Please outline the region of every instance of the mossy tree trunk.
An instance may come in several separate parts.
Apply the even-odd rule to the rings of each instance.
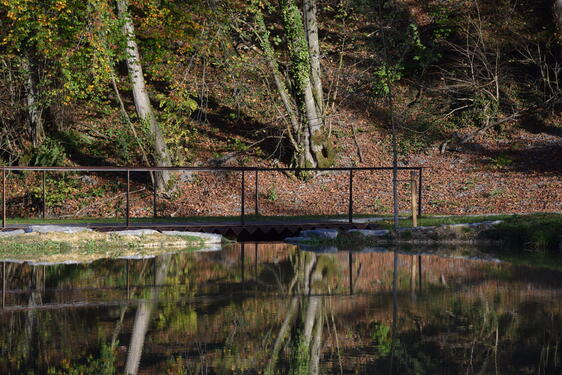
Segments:
[[[267,60],[272,73],[279,96],[287,113],[288,121],[287,132],[293,151],[292,164],[297,167],[323,167],[331,165],[333,160],[333,152],[324,122],[324,105],[320,63],[320,48],[318,38],[318,26],[316,16],[316,0],[304,0],[302,13],[295,0],[280,0],[280,10],[285,39],[287,44],[288,74],[286,78],[282,75],[279,69],[279,58],[270,41],[270,34],[265,24],[262,10],[258,6],[254,9],[257,27],[256,32],[260,46]]]
[[[118,10],[119,16],[123,23],[122,31],[126,40],[126,59],[129,76],[131,83],[136,111],[139,119],[147,124],[149,129],[152,142],[152,152],[156,166],[171,166],[171,158],[161,130],[151,105],[144,78],[138,47],[135,38],[135,32],[133,23],[129,13],[127,0],[117,0]],[[156,182],[158,190],[166,190],[170,188],[170,173],[166,171],[156,173]]]

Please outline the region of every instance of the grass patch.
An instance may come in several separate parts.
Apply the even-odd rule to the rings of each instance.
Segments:
[[[519,215],[466,216],[426,217],[422,217],[418,219],[418,226],[435,226],[468,223],[476,223],[488,221],[502,220],[503,222],[497,225],[492,229],[484,233],[485,237],[492,240],[499,240],[503,242],[505,247],[518,250],[525,249],[558,251],[560,244],[562,233],[562,215],[553,213],[537,213],[539,214]],[[411,227],[412,223],[411,219],[400,219],[400,227]],[[381,222],[381,226],[387,229],[392,229],[393,225],[391,220],[386,220]]]
[[[478,223],[487,221],[504,220],[508,220],[518,215],[483,215],[481,216],[424,216],[418,218],[418,226],[435,226],[468,223]],[[412,220],[410,219],[399,219],[400,227],[412,227]],[[393,223],[391,219],[385,220],[380,223],[384,229],[393,229]]]
[[[10,237],[0,238],[0,259],[14,259],[26,261],[47,262],[60,262],[65,261],[88,262],[103,258],[113,258],[127,256],[137,256],[156,255],[168,252],[172,249],[176,251],[194,251],[205,247],[203,242],[199,237],[185,236],[171,236],[160,234],[153,234],[142,236],[121,236],[113,234],[94,232],[82,232],[78,233],[32,233]]]
[[[520,216],[515,215],[506,220],[486,233],[491,239],[501,239],[507,247],[520,249],[543,250],[548,250],[555,251],[559,250],[562,233],[562,215],[558,214],[537,214]]]

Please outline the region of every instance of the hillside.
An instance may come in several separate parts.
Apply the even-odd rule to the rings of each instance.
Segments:
[[[399,165],[424,166],[424,213],[463,214],[562,211],[562,123],[561,108],[562,60],[561,35],[554,1],[412,1],[402,0],[365,2],[361,0],[281,2],[195,1],[186,4],[172,0],[88,1],[80,5],[61,0],[36,3],[2,2],[0,8],[2,51],[0,73],[0,155],[4,165],[121,165],[370,166],[392,166],[391,124],[397,129]],[[346,175],[325,173],[305,180],[282,174],[260,175],[262,214],[344,214],[347,208]],[[238,176],[202,174],[175,176],[161,184],[160,214],[176,216],[237,214],[238,205]],[[89,180],[77,175],[49,176],[49,213],[55,215],[120,215],[122,176],[98,175]],[[387,214],[392,206],[390,173],[356,175],[356,212],[366,214]],[[25,216],[37,212],[39,175],[9,175],[9,216]],[[130,42],[136,42],[154,115],[144,117],[131,79]],[[144,176],[135,177],[133,211],[136,216],[149,216],[151,184]],[[306,100],[308,80],[314,89],[315,61],[319,61],[322,99],[315,98],[319,118],[310,117]],[[313,50],[309,6],[314,3],[318,32],[318,57]],[[401,210],[408,210],[406,183],[401,183]],[[134,27],[132,38],[120,32],[129,19]],[[162,132],[164,147],[159,143],[158,132]],[[254,190],[251,179],[246,192]]]

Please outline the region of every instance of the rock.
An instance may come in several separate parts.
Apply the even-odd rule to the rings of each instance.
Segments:
[[[134,230],[130,230],[116,231],[110,233],[113,234],[120,236],[142,236],[146,235],[159,234],[159,232],[155,230],[151,229],[138,229]]]
[[[180,172],[179,173],[179,180],[183,183],[191,183],[195,181],[196,179],[195,174],[194,176],[194,171],[190,170],[184,170]]]
[[[389,235],[390,231],[388,230],[377,230],[357,229],[352,229],[345,232],[348,233],[359,233],[366,237],[381,237]]]
[[[210,244],[216,244],[221,243],[223,238],[221,234],[207,233],[200,232],[180,231],[162,231],[161,233],[165,235],[178,236],[189,236],[196,237],[200,239],[205,243]]]
[[[25,231],[21,229],[16,229],[18,230],[13,230],[0,232],[0,237],[9,237],[17,235],[20,235],[25,233]]]
[[[305,230],[300,232],[300,236],[305,237],[317,238],[324,239],[335,239],[338,235],[338,231],[334,229],[317,229],[315,230]]]
[[[55,232],[60,233],[70,233],[89,232],[93,230],[86,227],[72,226],[43,225],[32,225],[25,228],[25,233],[51,233]]]

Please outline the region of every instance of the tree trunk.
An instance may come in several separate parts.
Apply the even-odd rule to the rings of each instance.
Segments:
[[[38,98],[37,87],[37,76],[34,65],[30,57],[28,55],[22,59],[22,64],[26,75],[25,88],[26,101],[27,119],[31,132],[32,146],[37,147],[42,142],[45,136],[45,132],[40,105]]]
[[[294,99],[300,115],[300,121],[306,125],[300,127],[300,133],[294,137],[300,139],[298,159],[294,161],[298,167],[325,167],[332,163],[331,147],[324,131],[324,122],[322,117],[323,105],[323,99],[320,72],[320,56],[318,38],[318,30],[316,18],[316,5],[314,0],[306,0],[304,4],[304,18],[293,0],[283,0],[281,4],[282,19],[286,34],[290,65],[289,73],[294,93]]]
[[[320,50],[318,34],[318,27],[316,15],[317,11],[316,0],[304,0],[303,5],[303,10],[305,31],[310,59],[310,79],[312,87],[312,93],[315,100],[317,112],[320,116],[323,116],[324,107],[323,98],[323,90],[321,78],[320,57]]]
[[[270,41],[270,33],[265,24],[263,14],[260,9],[256,9],[255,14],[255,21],[257,25],[257,29],[256,34],[259,40],[259,44],[263,51],[268,65],[271,70],[277,91],[289,118],[287,130],[289,135],[289,139],[296,153],[298,153],[300,146],[300,140],[294,136],[300,133],[301,124],[298,118],[298,114],[295,108],[294,102],[291,97],[288,90],[279,68],[278,62],[275,56],[275,53]]]
[[[127,66],[131,82],[135,106],[138,117],[149,125],[150,134],[153,141],[153,156],[155,160],[156,166],[171,166],[171,161],[167,147],[161,130],[157,121],[147,92],[141,64],[139,50],[135,38],[135,33],[133,23],[128,11],[128,7],[127,0],[117,0],[118,12],[123,24],[122,30],[127,42]],[[170,181],[170,173],[167,171],[156,173],[157,186],[159,190],[168,190]]]

